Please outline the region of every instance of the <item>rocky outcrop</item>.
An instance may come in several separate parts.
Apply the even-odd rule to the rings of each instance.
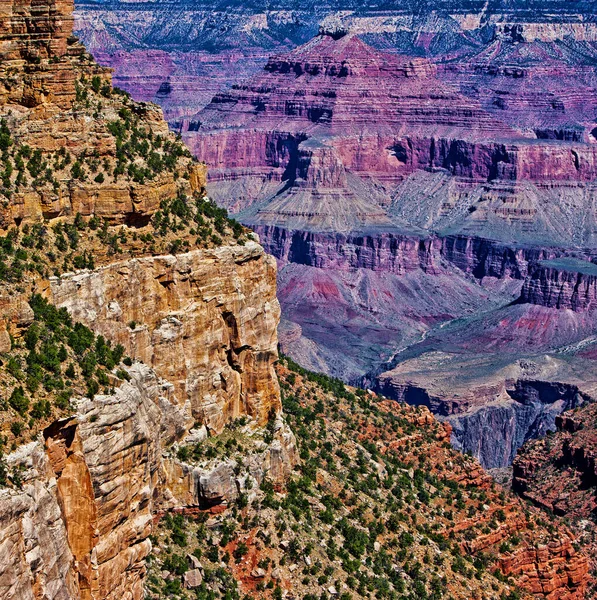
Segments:
[[[41,4],[31,1],[17,2],[6,0],[2,4],[2,14],[0,22],[2,29],[2,35],[0,39],[0,56],[3,61],[24,58],[28,58],[31,54],[39,56],[61,56],[66,53],[68,37],[72,35],[73,20],[73,3],[69,0],[52,0]]]
[[[531,271],[522,289],[519,302],[539,305],[557,309],[568,309],[580,312],[591,311],[597,308],[597,266],[592,262],[568,259],[560,259],[537,264]]]
[[[44,441],[33,442],[7,458],[9,463],[24,469],[22,490],[1,490],[0,497],[3,524],[1,547],[4,555],[1,583],[4,598],[35,598],[112,599],[124,597],[135,599],[143,598],[144,559],[152,548],[148,538],[151,531],[154,494],[159,478],[162,429],[167,429],[167,414],[177,411],[164,396],[164,386],[148,368],[140,365],[130,369],[131,380],[110,396],[97,397],[94,401],[83,400],[75,417],[57,422],[44,432]]]
[[[49,98],[62,108],[67,108],[75,98],[75,76],[65,57],[81,55],[85,49],[68,38],[72,37],[73,19],[72,13],[74,4],[71,0],[54,0],[50,2],[39,3],[32,0],[21,2],[4,0],[0,8],[0,90],[0,105],[13,102],[30,107],[38,106]],[[8,77],[21,70],[24,62],[34,62],[30,68],[24,70],[23,77]]]
[[[591,403],[572,411],[567,412],[556,419],[556,428],[543,439],[530,441],[525,444],[514,461],[512,486],[514,491],[530,502],[554,515],[565,517],[581,543],[587,548],[593,567],[595,552],[595,526],[593,518],[597,507],[597,452],[595,428],[594,424],[597,411],[597,405]]]
[[[478,458],[485,468],[492,469],[510,465],[523,444],[530,439],[541,437],[554,428],[556,420],[561,411],[580,406],[586,399],[576,387],[548,382],[517,381],[514,388],[506,391],[511,399],[486,404],[480,409],[467,411],[447,418],[453,428],[455,446],[463,451],[471,452]]]
[[[587,579],[587,561],[574,549],[572,540],[568,537],[564,537],[560,540],[540,545],[535,549],[529,549],[515,553],[511,556],[500,559],[499,563],[502,571],[506,576],[513,576],[518,578],[522,586],[531,593],[550,599],[566,597],[579,599],[585,597],[584,587]],[[562,588],[570,588],[570,595],[562,595]]]
[[[195,251],[177,256],[149,257],[114,263],[91,272],[68,275],[51,281],[47,294],[57,306],[66,307],[76,320],[85,323],[107,338],[122,344],[131,356],[149,365],[162,377],[173,383],[175,394],[184,409],[189,428],[196,421],[204,424],[213,432],[221,432],[226,423],[241,415],[248,415],[264,426],[271,414],[280,412],[279,390],[274,369],[277,353],[276,327],[279,320],[279,305],[275,295],[275,264],[254,241],[243,246],[224,247],[210,251]]]
[[[240,460],[232,458],[225,460],[220,459],[209,461],[208,464],[198,465],[178,459],[166,459],[163,463],[166,490],[164,501],[164,507],[198,507],[203,510],[217,507],[233,505],[241,496],[249,494],[251,489],[267,480],[281,490],[292,474],[293,468],[300,462],[294,435],[284,420],[278,416],[273,426],[273,438],[269,443],[259,439],[254,448],[245,450]],[[250,436],[254,431],[254,423],[245,428]],[[187,444],[194,439],[192,434],[182,442]]]
[[[556,418],[564,411],[576,408],[594,399],[596,390],[594,377],[587,373],[585,377],[577,375],[575,367],[560,359],[548,356],[516,360],[514,355],[488,355],[476,357],[433,351],[419,357],[401,362],[393,369],[383,373],[372,383],[385,395],[400,402],[428,407],[442,420],[452,425],[452,441],[457,448],[476,457],[486,469],[510,466],[521,446],[530,439],[540,438],[555,428]]]
[[[374,234],[353,234],[317,232],[293,230],[275,226],[256,226],[255,230],[259,235],[266,251],[276,257],[282,264],[294,263],[325,269],[332,268],[336,270],[370,269],[399,275],[418,270],[431,274],[439,272],[443,264],[449,264],[481,281],[485,277],[526,281],[530,270],[534,272],[535,263],[559,255],[561,251],[548,248],[518,247],[483,238],[464,236],[447,236],[443,237],[379,232]]]
[[[81,399],[74,416],[55,423],[45,430],[44,439],[23,447],[7,458],[8,464],[22,471],[22,490],[0,490],[0,555],[4,557],[0,571],[0,589],[4,598],[96,600],[112,600],[123,597],[136,600],[144,597],[145,560],[151,549],[150,536],[156,512],[168,508],[200,508],[233,502],[244,489],[245,479],[239,480],[230,465],[221,462],[211,469],[190,469],[165,450],[174,442],[184,438],[186,417],[170,383],[158,378],[147,366],[137,363],[129,371],[130,383],[125,383],[111,396],[98,396],[93,400]],[[251,476],[259,483],[266,475],[282,485],[298,459],[293,435],[282,420],[278,418],[273,441],[249,460]]]
[[[0,137],[2,149],[0,228],[3,236],[0,341],[3,397],[25,378],[17,348],[24,351],[23,331],[39,332],[29,300],[35,291],[66,310],[58,311],[36,295],[38,309],[59,316],[52,327],[75,327],[87,345],[75,352],[69,337],[68,348],[55,338],[65,356],[53,364],[55,379],[40,384],[44,369],[26,384],[31,396],[20,403],[21,415],[2,402],[2,428],[16,425],[12,439],[23,441],[23,419],[31,405],[30,422],[46,429],[36,438],[31,427],[26,438],[35,440],[5,457],[5,439],[0,445],[0,597],[18,600],[141,600],[145,595],[145,571],[156,514],[168,509],[200,509],[234,502],[250,485],[267,477],[282,487],[298,459],[294,436],[282,419],[280,392],[275,371],[279,306],[275,296],[276,263],[245,229],[230,221],[204,198],[206,171],[170,133],[158,107],[137,103],[111,87],[109,72],[95,64],[72,35],[72,2],[0,2]],[[200,429],[205,439],[242,420],[248,438],[262,438],[243,478],[223,460],[190,468],[175,451]],[[33,231],[37,270],[22,268],[14,282],[3,259],[21,253],[10,244]],[[47,233],[70,238],[61,246],[88,266],[72,274],[66,259],[60,269]],[[151,219],[160,207],[167,221],[159,234]],[[189,236],[189,221],[206,231],[191,230],[197,244],[177,238]],[[56,389],[64,391],[59,407],[47,392]],[[193,247],[203,248],[176,255],[166,253]],[[15,366],[9,377],[6,362]],[[168,213],[176,201],[180,210]]]
[[[396,274],[402,274],[420,269],[432,273],[438,269],[435,263],[441,261],[441,241],[433,238],[426,239],[391,233],[367,236],[336,233],[320,233],[261,226],[255,228],[263,242],[266,251],[276,257],[282,264],[293,263],[324,269],[347,271],[362,268]]]
[[[590,519],[597,505],[597,455],[595,442],[596,438],[593,421],[596,410],[595,404],[589,404],[579,409],[567,412],[558,417],[551,434],[544,439],[530,441],[522,448],[513,465],[513,489],[518,493],[532,502],[557,514],[582,519]]]
[[[119,223],[146,224],[161,202],[172,198],[184,187],[187,194],[202,193],[206,182],[205,168],[190,161],[188,152],[176,147],[160,109],[153,105],[129,103],[128,98],[112,89],[110,71],[96,64],[73,35],[73,0],[48,2],[3,2],[0,13],[0,119],[11,135],[3,143],[1,194],[4,199],[0,213],[0,231],[6,231],[15,225],[74,215],[95,216]],[[146,160],[152,152],[153,167],[149,169],[142,159],[135,162],[135,149],[124,154],[121,147],[134,120],[136,135],[158,141],[159,149],[150,144],[142,153]],[[172,151],[178,155],[169,157],[167,169],[164,162]],[[128,124],[125,128],[118,124],[120,118]]]

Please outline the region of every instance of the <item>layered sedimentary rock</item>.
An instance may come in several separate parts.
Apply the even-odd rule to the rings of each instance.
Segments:
[[[202,431],[205,438],[242,419],[248,436],[268,436],[247,460],[258,483],[266,476],[281,487],[298,459],[294,437],[282,418],[279,386],[276,377],[278,305],[275,295],[275,263],[245,230],[204,200],[205,166],[197,164],[169,132],[159,107],[137,103],[111,88],[110,74],[92,60],[72,35],[72,2],[4,2],[0,4],[0,110],[2,230],[0,345],[2,353],[2,428],[11,431],[11,455],[3,435],[0,456],[0,597],[10,599],[136,600],[144,597],[145,560],[151,549],[150,537],[158,511],[219,505],[223,508],[245,492],[246,475],[236,468],[228,480],[211,476],[221,465],[189,469],[177,456],[177,446]],[[54,330],[74,326],[87,341],[75,352],[72,337],[53,366],[54,380],[43,379],[43,368],[27,379],[21,368],[31,367],[41,323],[32,307],[55,315]],[[171,218],[160,234],[151,217],[165,214],[176,201],[187,222],[173,230]],[[200,232],[193,230],[193,245],[179,237],[189,236],[189,220],[215,235],[200,242]],[[58,312],[33,292],[71,310]],[[32,424],[52,423],[37,437]],[[58,348],[43,348],[44,361]],[[18,241],[30,235],[25,252]],[[50,390],[63,392],[60,404]],[[28,338],[30,357],[22,356]],[[19,395],[20,405],[6,400]],[[68,251],[70,260],[57,257]]]
[[[583,86],[577,97],[552,94],[549,107],[529,92],[548,83],[549,76],[573,60],[572,56],[546,61],[531,43],[517,50],[518,38],[498,29],[488,47],[464,64],[436,65],[424,59],[381,54],[341,27],[329,27],[313,40],[288,54],[271,58],[260,75],[216,95],[209,105],[184,125],[186,143],[212,167],[212,194],[258,231],[266,247],[280,262],[279,287],[283,309],[282,348],[306,365],[377,387],[395,399],[426,403],[447,418],[454,406],[455,444],[474,452],[487,467],[506,466],[524,441],[551,428],[556,414],[593,395],[594,366],[589,360],[582,376],[554,356],[546,362],[538,353],[582,343],[595,332],[589,313],[593,295],[590,276],[571,274],[572,266],[546,276],[547,265],[579,261],[578,271],[588,273],[594,244],[595,152],[587,110],[594,83],[589,58],[585,57]],[[492,94],[509,88],[509,105],[489,107],[488,98],[472,89],[485,78],[493,78]],[[512,390],[527,377],[561,393],[522,399]],[[571,125],[564,131],[545,126],[558,101]],[[457,374],[462,385],[433,384],[436,370]],[[519,363],[542,365],[535,373],[517,375]],[[409,373],[428,373],[406,382],[401,366]],[[476,352],[490,353],[483,365],[476,363]],[[500,67],[511,60],[522,69]],[[573,248],[583,248],[573,261]]]
[[[530,274],[523,287],[519,301],[523,303],[537,304],[543,306],[560,309],[570,309],[576,311],[591,311],[597,308],[596,297],[597,267],[591,262],[567,259],[540,262]]]
[[[44,434],[44,440],[31,443],[9,457],[9,462],[24,468],[22,491],[3,490],[1,496],[3,521],[1,546],[5,557],[2,581],[3,596],[7,598],[143,598],[144,559],[152,547],[148,539],[152,524],[152,514],[161,450],[160,439],[162,427],[167,430],[167,412],[176,410],[164,396],[163,385],[148,368],[139,366],[131,370],[131,382],[116,391],[115,395],[82,403],[76,417],[55,423]]]
[[[16,224],[76,215],[97,216],[120,222],[147,221],[163,201],[176,195],[180,185],[173,171],[185,161],[186,192],[190,194],[200,191],[205,184],[205,171],[180,154],[169,169],[154,162],[155,170],[138,171],[142,164],[124,165],[122,130],[113,129],[120,119],[137,122],[144,136],[168,141],[154,158],[166,159],[172,141],[160,109],[153,105],[127,105],[129,99],[112,91],[110,71],[97,65],[73,35],[73,1],[44,3],[28,2],[21,3],[3,2],[0,15],[0,116],[11,133],[11,139],[3,143],[3,179],[2,192],[6,199],[0,212],[0,230],[5,231]],[[25,158],[36,157],[37,165],[26,170],[22,156],[14,157],[7,153],[17,143],[27,147]]]
[[[578,410],[567,412],[558,417],[550,435],[543,440],[533,441],[524,446],[514,463],[513,490],[540,506],[547,508],[556,514],[569,516],[578,519],[589,519],[593,513],[596,505],[595,488],[597,482],[594,420],[595,406],[591,404]]]
[[[87,324],[109,339],[122,344],[132,356],[148,364],[161,376],[173,383],[176,396],[186,408],[186,420],[203,422],[211,431],[220,432],[226,423],[241,415],[249,415],[263,426],[270,415],[280,411],[279,389],[273,368],[277,355],[276,329],[279,319],[279,305],[275,295],[275,264],[254,241],[242,246],[225,247],[211,251],[197,251],[176,256],[150,257],[118,262],[96,270],[52,280],[48,294],[57,306],[66,307],[75,319]]]
[[[69,0],[61,0],[45,3],[37,3],[33,1],[15,2],[7,0],[2,3],[0,14],[0,74],[2,81],[0,88],[0,105],[8,101],[15,101],[30,106],[37,106],[49,97],[58,105],[64,108],[75,98],[75,77],[64,57],[82,55],[83,47],[68,39],[72,36],[73,20],[73,2]],[[9,78],[5,76],[21,69],[24,61],[31,63],[21,76]],[[43,64],[48,58],[51,64]]]
[[[145,560],[151,549],[150,536],[156,511],[166,508],[198,507],[217,504],[233,502],[244,488],[233,471],[217,480],[212,471],[197,469],[184,477],[185,467],[165,452],[166,447],[184,437],[186,416],[175,395],[173,384],[161,379],[145,365],[136,364],[129,370],[130,382],[123,385],[111,396],[98,396],[92,401],[84,399],[78,404],[76,416],[55,423],[44,432],[44,440],[31,443],[8,457],[8,465],[23,469],[23,486],[21,490],[0,490],[1,519],[0,536],[0,554],[4,557],[0,587],[4,598],[63,598],[98,600],[121,598],[139,599],[144,597]],[[270,473],[282,484],[297,460],[294,437],[281,420],[277,426],[273,443],[250,460],[253,474]],[[216,467],[225,471],[225,464]]]
[[[523,48],[530,44],[537,46],[529,61],[544,69],[548,92],[554,85],[572,100],[580,94],[588,112],[593,100],[578,83],[566,92],[559,81],[569,83],[575,75],[557,66],[572,56],[583,61],[594,55],[594,46],[597,36],[591,3],[554,2],[549,4],[493,3],[486,6],[481,2],[463,4],[450,1],[430,6],[414,2],[383,6],[343,1],[323,4],[271,3],[266,6],[186,2],[180,6],[155,2],[133,3],[78,3],[77,30],[88,48],[100,58],[100,62],[116,68],[116,81],[141,99],[158,98],[172,115],[193,115],[198,96],[207,105],[213,96],[205,97],[206,88],[213,91],[244,79],[249,69],[257,71],[274,52],[307,42],[322,26],[331,31],[350,30],[374,46],[414,56],[426,56],[448,64],[448,69],[459,69],[464,62],[467,82],[482,74],[465,66],[491,42],[495,47],[474,62],[491,76],[475,92],[487,97],[487,106],[517,105],[517,113],[529,115],[528,102],[541,102],[566,130],[559,94],[546,94],[530,85],[523,84],[528,90],[521,96],[511,86],[521,84],[522,61],[529,56]],[[509,81],[512,93],[500,102],[500,92],[508,92]],[[205,74],[198,63],[210,64],[209,72]],[[502,77],[503,90],[491,84]],[[514,48],[517,53],[508,58],[507,48]],[[190,85],[193,92],[183,91]]]
[[[529,441],[522,449],[513,464],[513,489],[524,498],[536,505],[556,515],[566,517],[570,522],[575,533],[591,552],[591,556],[595,556],[595,527],[593,518],[597,504],[596,496],[597,474],[596,465],[595,404],[588,404],[582,408],[564,413],[556,419],[556,425],[545,439]]]
[[[449,422],[453,429],[453,441],[457,447],[476,456],[487,469],[508,466],[526,440],[543,436],[555,427],[555,420],[562,411],[580,406],[595,398],[597,378],[586,370],[591,369],[591,362],[577,358],[568,361],[563,357],[532,357],[517,359],[516,352],[503,351],[499,354],[487,352],[480,356],[459,353],[452,345],[452,352],[430,351],[399,363],[397,367],[381,374],[376,383],[380,392],[399,401],[429,407],[442,420]]]

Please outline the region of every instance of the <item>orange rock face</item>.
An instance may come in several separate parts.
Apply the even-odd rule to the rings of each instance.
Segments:
[[[272,432],[272,443],[264,444],[252,465],[256,474],[269,473],[281,485],[298,459],[293,435],[280,417],[280,392],[274,366],[277,359],[277,326],[280,314],[275,292],[276,264],[254,240],[184,254],[117,260],[92,271],[81,271],[38,284],[51,300],[70,310],[74,318],[115,343],[123,343],[127,354],[139,361],[129,368],[130,382],[93,400],[73,396],[73,416],[47,427],[42,438],[21,447],[5,460],[22,475],[23,486],[0,486],[0,598],[26,600],[141,600],[144,596],[145,559],[150,552],[154,513],[160,508],[196,508],[203,499],[231,502],[242,487],[234,470],[218,478],[224,467],[204,472],[178,465],[170,447],[201,422],[210,433],[219,432],[233,419],[247,415],[248,428],[268,424]],[[12,179],[0,208],[0,231],[35,222],[52,228],[54,219],[73,219],[77,213],[128,225],[137,240],[137,227],[144,227],[163,202],[184,194],[198,199],[206,184],[206,168],[193,162],[168,129],[157,106],[136,104],[110,88],[110,73],[95,64],[71,35],[73,1],[0,2],[0,115],[12,151],[27,145],[53,177],[44,182],[29,172],[19,184]],[[6,292],[0,298],[0,352],[8,352],[34,318],[27,301],[32,287],[24,286],[17,297]],[[130,157],[118,176],[115,172],[124,135],[113,132],[118,126],[141,133],[161,166],[150,173],[140,155]],[[73,176],[73,163],[85,167],[84,176]],[[135,178],[128,172],[136,166],[144,172]],[[68,155],[68,166],[57,166]]]
[[[279,389],[274,369],[277,353],[277,325],[279,321],[279,306],[275,293],[275,260],[267,256],[258,244],[250,242],[243,246],[224,247],[214,250],[199,250],[178,256],[150,257],[115,263],[92,272],[69,275],[51,281],[49,296],[56,305],[67,308],[74,318],[86,324],[109,339],[122,344],[130,355],[155,369],[158,374],[173,384],[174,393],[185,405],[188,423],[203,422],[211,431],[220,432],[226,423],[241,415],[248,415],[264,425],[272,411],[276,414],[280,409]]]
[[[69,107],[75,96],[75,74],[67,61],[62,60],[65,56],[81,54],[84,48],[72,38],[73,22],[73,0],[62,0],[41,3],[28,0],[23,1],[3,0],[0,4],[0,106],[12,102],[28,107],[38,106],[49,100],[54,102],[63,109]],[[19,77],[4,77],[10,73],[14,73],[22,71]]]
[[[86,463],[82,443],[76,422],[71,421],[65,424],[57,423],[46,431],[46,447],[51,466],[57,478],[57,495],[67,530],[69,546],[73,555],[82,599],[91,599],[98,590],[97,572],[92,567],[91,551],[97,543],[97,509],[94,497],[91,476]]]
[[[154,173],[145,172],[142,177],[131,177],[126,168],[122,168],[119,175],[114,174],[117,162],[118,147],[121,142],[110,129],[125,112],[150,139],[160,138],[161,148],[174,142],[160,109],[155,105],[134,104],[111,87],[111,71],[97,65],[73,35],[73,0],[38,2],[15,2],[1,0],[0,5],[0,116],[11,132],[11,148],[25,144],[33,151],[40,151],[44,171],[53,175],[51,184],[38,176],[32,182],[26,175],[21,182],[9,181],[6,187],[9,192],[0,210],[0,230],[6,231],[16,224],[76,215],[104,217],[113,222],[137,224],[148,220],[158,209],[161,201],[175,197],[180,188],[190,194],[204,189],[206,181],[205,166],[191,164],[187,157],[179,156],[182,170],[160,168]],[[92,155],[96,165],[82,177],[72,176],[72,164],[83,163]],[[101,165],[102,178],[96,176]],[[66,157],[66,162],[60,166],[60,160]]]
[[[97,397],[80,405],[77,416],[54,424],[45,431],[44,440],[31,443],[9,457],[9,463],[22,469],[22,490],[0,489],[0,597],[22,599],[116,600],[124,597],[134,600],[143,598],[144,559],[152,547],[148,539],[152,523],[153,492],[159,479],[161,432],[168,432],[167,420],[173,417],[161,400],[162,384],[146,366],[136,366],[131,369],[131,383],[119,388],[113,396]]]
[[[70,0],[50,0],[42,3],[29,0],[1,0],[0,6],[0,61],[27,58],[32,54],[39,57],[62,56],[66,53],[68,37],[72,35],[74,2]]]

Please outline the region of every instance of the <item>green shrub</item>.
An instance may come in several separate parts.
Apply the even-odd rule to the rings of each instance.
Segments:
[[[28,399],[25,394],[23,387],[18,387],[13,390],[9,399],[9,405],[22,416],[26,414],[30,404]]]

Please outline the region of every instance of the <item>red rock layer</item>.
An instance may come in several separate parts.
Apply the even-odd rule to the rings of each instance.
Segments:
[[[579,409],[568,412],[556,418],[557,431],[540,440],[529,441],[522,449],[514,462],[513,485],[514,490],[535,503],[556,513],[576,519],[590,519],[597,508],[597,434],[594,423],[597,416],[597,405],[589,404]]]

